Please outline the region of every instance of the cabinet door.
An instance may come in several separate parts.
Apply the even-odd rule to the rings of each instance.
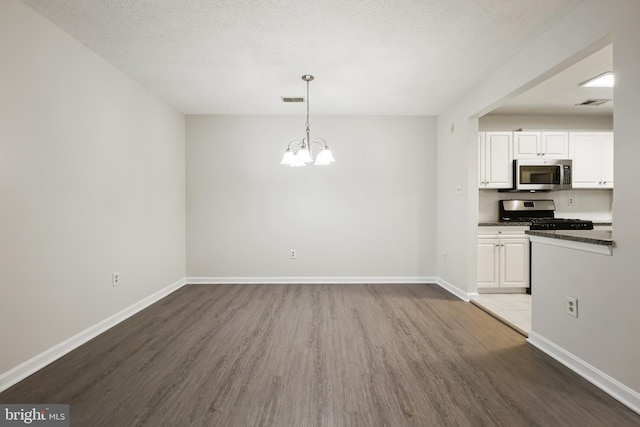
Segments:
[[[485,176],[486,176],[485,167],[485,133],[481,131],[478,135],[478,188],[485,188],[486,181]]]
[[[570,132],[570,158],[573,159],[573,188],[595,188],[599,189],[608,188],[613,188],[613,148],[614,136],[612,132]]]
[[[512,132],[486,132],[485,135],[485,184],[484,188],[511,188],[513,183],[512,164],[513,159],[512,148]]]
[[[528,238],[517,238],[513,239],[500,239],[500,287],[529,287],[529,253],[530,251]]]
[[[499,239],[491,238],[478,238],[477,256],[478,260],[477,271],[477,284],[478,288],[489,287],[494,288],[499,286]]]
[[[542,157],[544,158],[563,159],[569,159],[569,143],[568,132],[542,132],[540,140]]]
[[[601,153],[600,157],[601,163],[601,176],[602,182],[601,187],[606,188],[613,188],[614,184],[614,136],[613,132],[606,132],[601,134]]]
[[[513,141],[513,155],[515,160],[516,159],[537,158],[541,156],[540,140],[540,132],[514,132]]]
[[[598,132],[570,132],[570,152],[573,163],[572,168],[573,184],[573,188],[601,188],[602,177],[601,164],[601,155],[602,133]]]

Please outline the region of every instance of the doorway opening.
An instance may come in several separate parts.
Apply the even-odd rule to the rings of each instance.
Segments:
[[[570,160],[573,154],[569,148],[576,146],[568,143],[572,133],[600,132],[613,134],[613,87],[586,87],[580,84],[597,76],[613,71],[613,47],[609,40],[607,45],[594,46],[595,51],[539,84],[501,105],[478,119],[479,145],[486,141],[488,133],[496,133],[509,142],[503,146],[513,148],[513,141],[527,134],[529,143],[543,133],[566,134],[566,154]],[[478,232],[477,273],[478,297],[472,298],[473,303],[526,336],[530,333],[535,303],[535,284],[530,282],[530,265],[526,265],[529,282],[516,289],[506,287],[501,292],[500,263],[487,255],[487,251],[481,253],[481,235],[487,223],[500,228],[499,213],[499,200],[517,198],[534,200],[549,199],[554,200],[556,217],[589,220],[602,230],[611,229],[613,214],[613,185],[597,188],[587,185],[569,190],[541,193],[524,193],[515,195],[498,191],[499,185],[484,185],[487,181],[486,175],[478,178]],[[479,175],[490,165],[482,164],[483,146],[478,146]],[[613,152],[611,147],[611,175],[613,168]],[[522,230],[522,237],[528,239]],[[494,156],[493,161],[500,156]]]

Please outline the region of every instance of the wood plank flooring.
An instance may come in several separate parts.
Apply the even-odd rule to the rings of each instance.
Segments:
[[[72,426],[464,426],[640,426],[640,416],[525,342],[525,338],[471,304],[462,302],[436,285],[194,285],[186,286],[0,394],[0,403],[70,403]]]

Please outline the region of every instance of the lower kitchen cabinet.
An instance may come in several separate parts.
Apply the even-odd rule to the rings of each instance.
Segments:
[[[491,292],[524,290],[529,287],[530,257],[529,259],[530,246],[528,237],[502,237],[490,236],[479,236],[477,253],[478,259],[477,283],[479,292],[487,291]]]

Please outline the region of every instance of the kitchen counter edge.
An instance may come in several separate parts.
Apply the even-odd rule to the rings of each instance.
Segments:
[[[478,227],[497,226],[529,226],[532,224],[529,222],[505,221],[483,221],[478,223]],[[593,222],[593,226],[612,226],[612,222]]]
[[[544,237],[548,238],[572,241],[577,242],[608,246],[613,246],[612,234],[611,231],[595,230],[526,230],[525,233],[532,236]]]

